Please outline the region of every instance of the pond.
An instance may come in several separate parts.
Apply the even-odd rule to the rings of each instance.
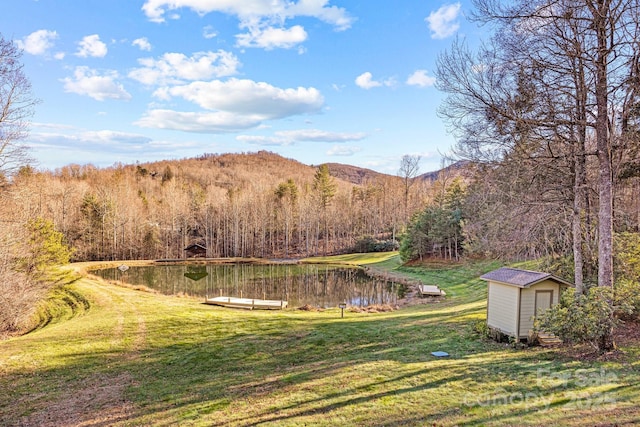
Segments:
[[[290,308],[306,305],[325,308],[336,307],[345,300],[349,305],[362,307],[377,304],[395,304],[406,292],[406,286],[392,282],[368,276],[363,269],[338,266],[307,264],[239,264],[186,264],[143,266],[133,266],[124,271],[114,268],[93,271],[92,273],[109,280],[118,280],[136,286],[142,285],[168,295],[184,295],[203,298],[208,297],[223,296],[266,299],[287,300]]]

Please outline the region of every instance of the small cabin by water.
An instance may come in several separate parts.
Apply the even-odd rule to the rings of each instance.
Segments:
[[[487,323],[489,328],[504,334],[519,339],[528,339],[530,333],[533,329],[533,324],[536,313],[543,311],[558,303],[562,292],[574,285],[548,273],[504,267],[485,274],[479,278],[488,282]]]
[[[198,244],[191,244],[184,249],[187,258],[202,258],[206,257],[207,253],[207,249],[205,246]]]

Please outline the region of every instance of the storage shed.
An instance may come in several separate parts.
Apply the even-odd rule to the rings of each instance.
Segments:
[[[548,273],[504,267],[485,274],[479,278],[488,282],[487,323],[488,327],[503,334],[519,339],[528,339],[529,332],[533,330],[533,324],[536,313],[545,310],[558,303],[562,292],[573,285]]]

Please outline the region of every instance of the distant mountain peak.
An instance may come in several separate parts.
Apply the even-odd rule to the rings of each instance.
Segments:
[[[327,166],[331,175],[342,180],[358,185],[362,185],[388,175],[365,168],[345,164],[335,163],[326,163]]]
[[[418,180],[423,181],[432,182],[437,180],[441,174],[449,174],[457,176],[461,175],[465,175],[471,162],[464,160],[459,160],[439,170],[425,173],[420,175],[415,178]]]

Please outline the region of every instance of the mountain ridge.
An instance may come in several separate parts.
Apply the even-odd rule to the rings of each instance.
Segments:
[[[205,153],[199,156],[180,159],[160,160],[148,162],[138,162],[134,164],[117,164],[109,167],[99,168],[92,165],[84,165],[70,164],[54,170],[54,174],[76,176],[80,174],[93,173],[115,169],[136,169],[137,173],[159,178],[168,173],[179,173],[197,181],[205,179],[196,172],[204,164],[208,169],[217,171],[215,181],[217,185],[224,187],[242,177],[257,172],[269,176],[275,180],[285,180],[290,178],[299,181],[310,181],[319,165],[308,165],[297,160],[285,157],[277,153],[262,150],[255,152],[231,153]],[[355,185],[364,185],[382,180],[401,179],[396,175],[383,173],[366,168],[344,163],[326,163],[331,176],[341,181]],[[423,173],[413,178],[417,181],[429,183],[435,181],[442,173],[463,174],[469,162],[459,161],[438,170]],[[211,184],[211,177],[207,178]]]

